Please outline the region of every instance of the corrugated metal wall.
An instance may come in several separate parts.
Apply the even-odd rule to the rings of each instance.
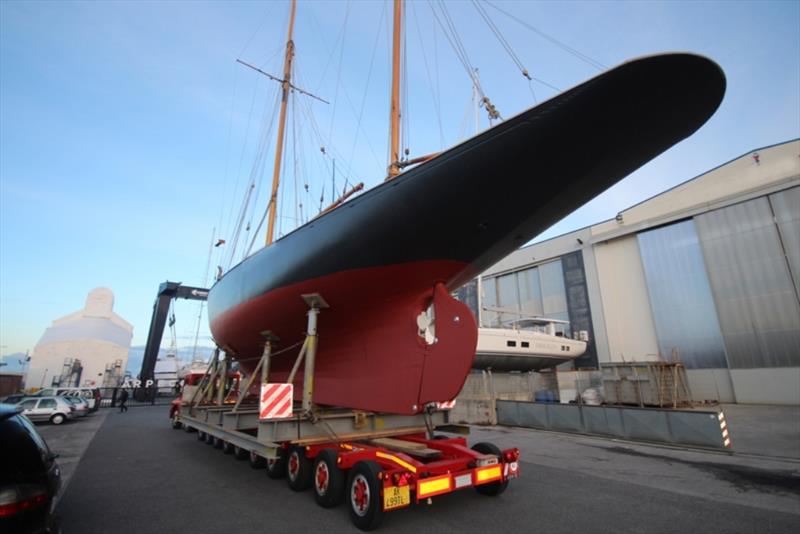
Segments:
[[[721,331],[724,340],[730,368],[759,368],[800,366],[800,304],[796,285],[791,276],[786,252],[783,244],[797,232],[794,212],[798,207],[790,205],[797,192],[785,191],[772,196],[787,228],[780,230],[774,217],[770,200],[766,196],[696,216],[695,221],[716,306]]]
[[[670,360],[673,349],[687,368],[727,368],[725,350],[698,237],[692,219],[637,234],[653,317],[657,334],[660,354],[663,359]]]
[[[768,197],[778,229],[782,244],[788,262],[795,288],[800,294],[800,187],[795,187],[790,189],[773,194]]]

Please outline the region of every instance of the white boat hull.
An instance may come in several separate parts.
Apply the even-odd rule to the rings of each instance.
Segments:
[[[551,368],[585,354],[587,342],[533,331],[498,328],[480,328],[475,359],[473,363],[473,369],[490,369],[500,371],[527,371]]]

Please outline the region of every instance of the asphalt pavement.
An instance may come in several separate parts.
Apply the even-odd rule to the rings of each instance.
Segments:
[[[469,489],[435,498],[433,504],[387,513],[379,532],[418,532],[657,533],[792,533],[800,531],[800,461],[775,458],[753,458],[641,445],[530,430],[498,428],[474,428],[469,442],[493,441],[502,447],[517,445],[522,451],[522,473],[500,497],[484,497]],[[293,493],[283,480],[269,480],[264,470],[252,470],[249,465],[196,440],[197,435],[171,429],[165,406],[110,413],[89,445],[59,505],[64,534],[123,533],[308,532],[355,532],[344,505],[331,510],[317,507],[310,492]]]

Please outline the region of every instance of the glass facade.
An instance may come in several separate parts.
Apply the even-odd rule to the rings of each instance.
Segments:
[[[727,368],[725,349],[713,298],[706,273],[701,247],[693,220],[688,220],[660,228],[639,233],[638,240],[657,338],[660,355],[665,361],[671,361],[674,352],[687,368]]]
[[[474,279],[469,282],[457,290],[456,290],[454,294],[457,299],[468,306],[476,319],[479,317],[478,310],[478,304],[479,306],[478,298],[477,279]]]
[[[483,298],[484,306],[518,311],[528,317],[532,316],[563,320],[569,320],[565,287],[561,260],[557,260],[516,272],[494,277],[483,278]],[[494,327],[506,325],[520,318],[521,315],[483,310],[483,326]],[[557,325],[556,330],[570,336],[570,328],[565,325]]]

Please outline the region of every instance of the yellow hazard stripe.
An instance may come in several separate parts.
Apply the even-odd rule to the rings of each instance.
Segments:
[[[419,482],[418,491],[418,499],[423,498],[429,495],[450,490],[450,475],[446,475],[439,478]]]
[[[377,451],[375,456],[385,459],[389,460],[412,472],[413,473],[418,472],[415,466],[395,456],[378,451]]]
[[[476,471],[475,475],[476,479],[476,483],[480,483],[497,478],[501,478],[502,474],[500,465],[495,465],[490,467],[482,468]]]

